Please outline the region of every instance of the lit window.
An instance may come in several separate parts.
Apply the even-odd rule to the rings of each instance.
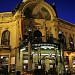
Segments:
[[[10,42],[10,32],[7,30],[3,32],[2,35],[1,41],[1,45],[8,46],[9,46]]]

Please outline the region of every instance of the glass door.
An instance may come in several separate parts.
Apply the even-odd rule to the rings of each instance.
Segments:
[[[64,58],[64,64],[66,72],[69,70],[70,70],[69,65],[69,58],[70,57],[66,56]]]
[[[28,69],[28,54],[23,54],[23,71]]]
[[[73,56],[72,58],[72,62],[73,72],[75,75],[75,57]]]

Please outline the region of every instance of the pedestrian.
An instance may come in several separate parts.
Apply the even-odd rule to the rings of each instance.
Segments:
[[[71,75],[71,71],[69,70],[68,69],[66,75]]]
[[[2,65],[2,61],[0,61],[0,75],[7,75],[7,72],[5,71],[7,71],[5,66]]]
[[[45,75],[48,75],[47,71],[46,70]]]

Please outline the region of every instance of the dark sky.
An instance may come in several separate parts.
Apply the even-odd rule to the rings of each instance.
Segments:
[[[48,4],[52,5],[52,4],[54,1],[56,6],[58,17],[59,18],[60,18],[67,21],[72,23],[75,24],[75,0],[45,0]],[[13,10],[16,6],[16,5],[22,1],[23,0],[0,0],[0,12],[2,12],[13,11]]]
[[[72,23],[75,24],[75,0],[46,0],[44,1],[48,2],[51,6],[54,1],[55,3],[58,16],[58,18],[60,18],[67,21]]]

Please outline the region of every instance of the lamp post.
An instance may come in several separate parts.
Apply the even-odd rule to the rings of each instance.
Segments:
[[[60,57],[61,69],[61,75],[64,75],[65,71],[64,62],[64,57],[63,44],[63,37],[62,39],[63,36],[61,31],[59,31],[58,35],[58,39],[60,46]]]
[[[60,50],[60,57],[61,67],[61,71],[62,75],[65,73],[64,61],[64,57],[63,46],[64,45],[60,44],[61,49]]]
[[[31,30],[28,31],[29,36],[28,45],[28,71],[31,71],[32,69],[32,62],[31,49],[31,40],[32,36],[31,38],[32,34]]]
[[[32,70],[32,66],[31,55],[31,44],[29,40],[28,45],[28,71],[31,71]]]

